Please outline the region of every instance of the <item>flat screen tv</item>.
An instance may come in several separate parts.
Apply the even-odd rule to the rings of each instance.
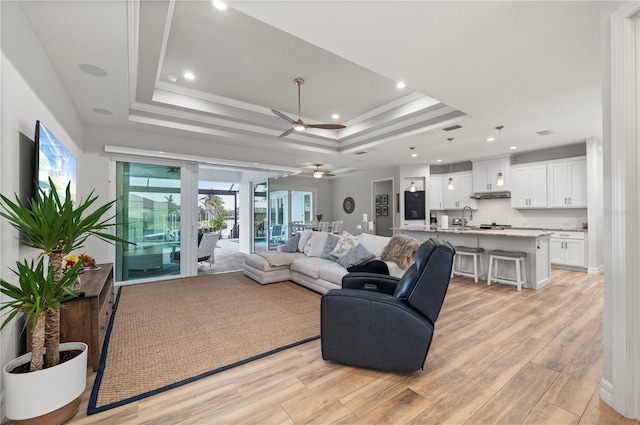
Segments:
[[[71,197],[74,202],[76,199],[76,159],[41,121],[37,121],[35,132],[36,156],[37,180],[38,188],[45,190],[45,191],[56,190],[60,197],[64,199],[67,185],[71,182]],[[52,179],[54,187],[50,187],[48,178]]]

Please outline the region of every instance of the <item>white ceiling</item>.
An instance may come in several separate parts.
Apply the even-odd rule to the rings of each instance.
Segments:
[[[516,153],[579,143],[590,137],[600,138],[602,131],[600,32],[600,2],[551,2],[321,1],[233,1],[225,12],[213,8],[209,1],[21,1],[26,14],[85,125],[179,132],[188,144],[190,138],[247,148],[295,153],[296,166],[320,163],[337,173],[394,164],[455,162],[512,153],[508,146],[518,146]],[[272,107],[297,120],[296,76],[306,79],[301,89],[301,115],[306,123],[336,123],[348,126],[343,130],[309,130],[278,138],[291,125],[271,112]],[[80,71],[79,64],[91,64],[107,71],[103,78]],[[496,142],[486,142],[499,124],[505,126]],[[188,82],[182,76],[188,69],[197,79]],[[463,128],[448,132],[441,130],[455,123]],[[110,110],[114,115],[95,113],[95,108]],[[403,90],[394,86],[400,79],[408,84]],[[536,135],[541,130],[552,130],[551,136]],[[178,76],[178,82],[168,82],[167,75]],[[410,158],[410,147],[415,147],[417,158]],[[336,121],[330,117],[335,111],[342,117]]]

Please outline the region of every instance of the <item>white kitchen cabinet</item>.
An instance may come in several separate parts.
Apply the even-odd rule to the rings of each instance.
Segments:
[[[440,175],[435,175],[430,177],[428,188],[428,204],[430,210],[444,210],[443,191],[443,177]]]
[[[511,204],[512,208],[547,208],[547,166],[543,164],[544,165],[515,166],[511,168]]]
[[[461,209],[467,206],[477,209],[477,202],[469,197],[473,194],[472,173],[452,173],[442,175],[443,200],[444,210],[452,210]],[[448,187],[448,181],[451,176],[454,181],[454,188],[450,190]]]
[[[552,233],[550,240],[550,259],[552,264],[563,266],[586,267],[586,249],[585,232],[560,231]]]
[[[503,157],[478,161],[473,161],[473,191],[477,193],[486,193],[510,190],[510,158],[508,157]],[[498,173],[502,174],[504,184],[500,186],[497,185]]]
[[[547,183],[548,199],[548,208],[587,208],[586,159],[579,159],[570,161],[556,162],[547,165],[547,171],[548,179]]]

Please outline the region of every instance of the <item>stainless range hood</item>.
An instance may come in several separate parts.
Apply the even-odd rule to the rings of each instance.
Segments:
[[[476,199],[503,199],[512,197],[510,191],[502,191],[498,192],[485,192],[475,193],[469,198]]]

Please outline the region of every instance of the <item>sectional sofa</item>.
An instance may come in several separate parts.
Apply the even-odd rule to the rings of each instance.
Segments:
[[[245,258],[244,274],[262,284],[266,284],[290,280],[324,295],[330,289],[341,288],[342,277],[355,268],[359,271],[368,271],[368,265],[381,266],[380,260],[385,263],[391,276],[401,277],[406,269],[413,263],[413,258],[420,245],[419,241],[400,235],[385,237],[368,234],[354,236],[345,231],[340,235],[334,235],[330,233],[307,230],[289,240],[276,251],[254,252]]]

